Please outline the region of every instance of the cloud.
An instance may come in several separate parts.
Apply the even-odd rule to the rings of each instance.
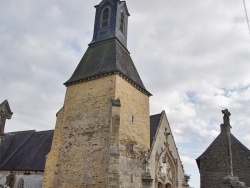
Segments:
[[[196,165],[195,160],[196,159],[193,159],[187,156],[181,156],[181,160],[183,163],[184,164],[192,165]]]
[[[244,19],[245,15],[242,3],[237,1],[229,0],[215,1],[217,0],[203,1],[194,0],[188,1],[180,1],[160,0],[156,2],[145,0],[126,0],[131,16],[129,20],[128,47],[135,64],[146,87],[153,95],[150,99],[151,114],[166,111],[179,151],[184,159],[191,164],[191,160],[199,156],[219,133],[222,121],[221,106],[228,108],[232,112],[231,121],[233,134],[241,140],[247,146],[249,142],[250,107],[250,88],[250,77],[249,70],[250,50],[249,35]],[[92,39],[95,10],[94,5],[99,4],[98,0],[91,1],[69,0],[56,0],[52,2],[47,0],[25,0],[21,1],[13,0],[11,1],[0,1],[0,100],[8,99],[14,114],[12,119],[7,122],[6,131],[12,131],[30,129],[44,130],[54,128],[56,112],[62,107],[66,88],[62,85],[72,74]],[[198,187],[199,181],[198,169],[187,167],[186,172],[192,174],[191,185]],[[246,7],[250,12],[250,2]]]

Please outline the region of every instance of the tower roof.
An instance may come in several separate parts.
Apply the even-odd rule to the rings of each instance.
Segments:
[[[115,38],[94,44],[90,44],[88,48],[73,74],[69,80],[65,84],[66,86],[99,78],[108,75],[117,74],[121,76],[128,81],[137,88],[146,94],[151,95],[146,89],[140,77],[128,52],[119,41]]]
[[[151,95],[146,89],[139,75],[127,49],[127,37],[128,19],[129,13],[125,1],[115,0],[103,0],[99,5],[95,6],[96,10],[95,22],[93,39],[83,57],[77,67],[75,71],[69,80],[65,82],[66,86],[79,83],[88,81],[109,75],[117,74],[122,77],[139,90],[149,96]]]

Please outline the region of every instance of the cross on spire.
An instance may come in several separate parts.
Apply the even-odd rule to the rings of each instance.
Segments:
[[[224,124],[225,125],[230,125],[230,117],[231,113],[227,110],[229,109],[224,109],[223,111],[222,109],[222,114],[224,114],[223,118]]]

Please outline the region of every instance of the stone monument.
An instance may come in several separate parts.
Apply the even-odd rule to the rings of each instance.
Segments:
[[[223,111],[222,109],[222,114],[224,114],[223,119],[223,123],[221,126],[225,128],[226,128],[227,132],[227,137],[228,155],[228,176],[224,177],[223,180],[223,181],[220,187],[223,188],[246,188],[248,187],[244,185],[246,184],[242,182],[240,182],[238,177],[234,176],[233,171],[233,166],[232,149],[231,139],[230,128],[231,128],[230,121],[230,117],[231,113],[227,110],[229,109],[224,109]]]

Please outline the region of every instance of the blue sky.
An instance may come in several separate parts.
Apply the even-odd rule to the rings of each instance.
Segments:
[[[147,0],[126,0],[131,15],[129,19],[128,38],[128,48],[145,86],[154,95],[150,99],[151,114],[155,114],[165,110],[167,114],[186,172],[191,175],[191,187],[199,188],[199,172],[195,160],[210,144],[219,133],[222,120],[221,107],[229,108],[232,114],[231,118],[232,132],[246,146],[250,146],[250,87],[250,37],[247,26],[242,2],[234,0],[210,0],[202,1],[198,0],[182,1],[159,0],[155,2]],[[68,1],[64,0],[35,0],[10,0],[6,1],[2,0],[0,4],[0,101],[8,99],[14,114],[12,120],[7,122],[6,131],[12,131],[32,129],[41,130],[53,129],[56,121],[55,113],[63,106],[65,90],[63,83],[70,77],[92,39],[95,10],[94,5],[99,4],[98,0],[85,1],[75,0]],[[246,1],[247,9],[250,15],[250,1]]]

